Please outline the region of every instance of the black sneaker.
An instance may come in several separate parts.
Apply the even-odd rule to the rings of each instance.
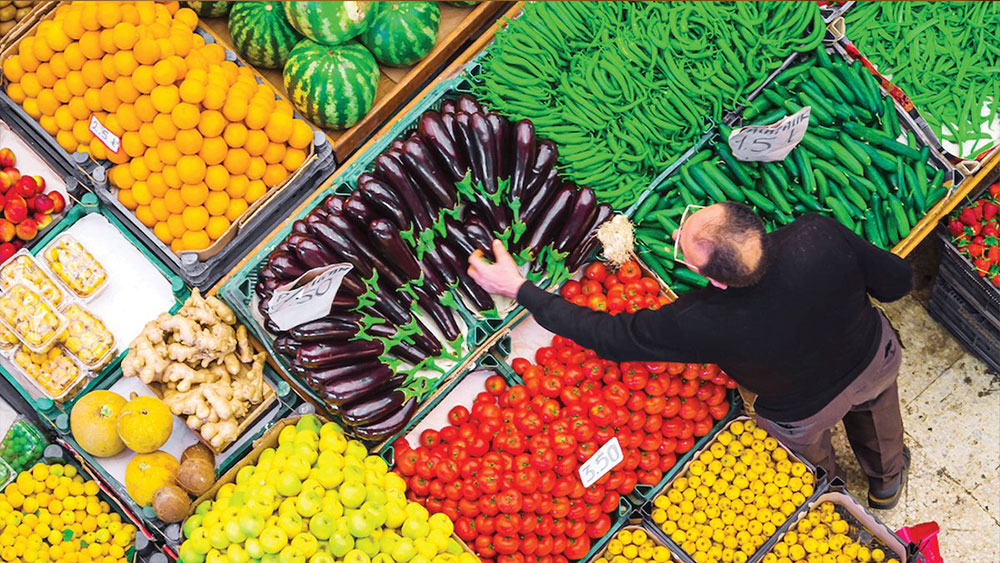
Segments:
[[[882,510],[888,510],[893,508],[897,505],[906,481],[911,459],[909,447],[904,446],[903,451],[903,466],[899,481],[892,487],[882,491],[873,490],[870,486],[868,496],[868,503],[871,508]]]

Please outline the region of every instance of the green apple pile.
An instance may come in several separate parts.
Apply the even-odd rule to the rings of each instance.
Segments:
[[[407,501],[405,480],[389,471],[383,459],[369,455],[361,442],[346,439],[340,427],[309,415],[279,431],[277,448],[263,450],[255,463],[239,469],[234,482],[221,486],[214,500],[202,502],[182,526],[185,538],[178,555],[183,563],[473,563],[478,559],[452,538],[453,524],[445,514],[430,515],[422,505]]]

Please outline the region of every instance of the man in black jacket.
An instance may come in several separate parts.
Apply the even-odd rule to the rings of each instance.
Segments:
[[[885,317],[873,306],[868,296],[884,302],[900,299],[912,289],[911,270],[906,261],[863,240],[833,219],[808,214],[768,235],[756,214],[746,206],[725,202],[694,212],[673,236],[687,266],[711,280],[710,288],[685,294],[668,307],[615,316],[579,307],[526,281],[500,242],[494,241],[495,264],[488,264],[479,254],[470,257],[469,274],[488,291],[515,298],[531,312],[540,325],[613,361],[668,361],[718,364],[728,375],[757,396],[754,406],[761,426],[828,473],[842,476],[831,444],[831,429],[842,419],[851,445],[869,481],[869,505],[889,509],[898,501],[910,459],[904,446],[896,380],[901,358],[899,339]]]

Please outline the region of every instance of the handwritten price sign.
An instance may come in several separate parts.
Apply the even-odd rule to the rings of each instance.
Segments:
[[[757,161],[770,162],[783,160],[801,141],[807,129],[811,110],[809,105],[794,114],[783,118],[774,124],[763,126],[748,126],[737,129],[732,133],[728,141],[731,149],[736,158],[743,161]]]
[[[308,271],[295,281],[275,290],[268,303],[268,310],[272,321],[282,330],[287,330],[295,326],[326,316],[329,312],[344,277],[353,267],[349,264],[335,264]]]
[[[582,464],[579,469],[579,473],[582,483],[585,488],[589,487],[616,466],[623,461],[624,456],[616,436],[604,444],[592,457]]]
[[[121,139],[108,129],[98,120],[97,116],[92,116],[89,125],[89,129],[98,139],[102,143],[112,152],[118,154],[121,143]]]

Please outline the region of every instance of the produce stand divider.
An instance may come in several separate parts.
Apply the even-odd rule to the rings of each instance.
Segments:
[[[93,161],[87,153],[78,152],[70,155],[18,104],[2,93],[0,99],[5,107],[3,113],[12,113],[15,123],[30,132],[28,136],[38,141],[54,162],[70,169],[75,168],[84,184],[89,185],[101,200],[137,237],[190,285],[206,290],[232,268],[241,256],[240,252],[263,237],[272,222],[282,216],[335,167],[332,149],[326,136],[314,128],[314,140],[305,161],[284,183],[271,189],[248,209],[212,247],[198,252],[187,252],[177,255],[117,199],[117,189],[109,183],[107,176],[111,164]],[[56,9],[62,2],[48,2],[38,13],[38,19],[19,32],[19,36],[11,40],[0,54],[0,59],[10,56],[27,34],[34,31],[40,22],[54,17]],[[234,51],[226,48],[225,57],[239,66],[248,66]],[[199,26],[195,31],[208,43],[216,41],[214,36]],[[266,84],[264,78],[254,70],[258,84]],[[0,75],[0,84],[6,89],[7,79]],[[276,99],[282,98],[275,92]]]
[[[790,528],[806,517],[810,509],[824,502],[830,502],[842,508],[851,517],[848,521],[855,539],[863,534],[869,535],[891,549],[901,562],[915,562],[920,548],[915,544],[906,542],[854,498],[847,489],[845,483],[839,478],[834,478],[826,491],[809,501],[788,519],[788,523],[767,541],[761,549],[766,554],[779,542]]]
[[[831,483],[823,467],[817,467],[808,460],[794,453],[779,440],[775,438],[779,447],[787,451],[789,459],[800,462],[806,465],[815,477],[813,494],[807,498],[803,506],[809,506],[814,500],[827,491]],[[669,547],[671,551],[678,555],[678,559],[683,563],[695,563],[691,557],[663,532],[659,526],[652,522],[651,517],[653,506],[653,500],[651,499],[642,506],[643,519],[647,519],[657,533],[658,538]],[[685,473],[696,455],[692,454],[679,470],[673,471],[674,475],[660,488],[660,492],[664,491],[681,475]],[[748,560],[747,563],[758,563],[766,553],[767,540]],[[715,439],[717,432],[713,427],[712,438],[698,447],[694,448],[690,451],[699,454],[711,446]],[[721,430],[727,429],[731,424],[737,421],[743,422],[752,421],[752,417],[741,415],[727,419],[724,426]],[[782,535],[790,528],[793,516],[797,513],[793,513],[784,524],[778,528],[772,537]],[[800,511],[802,507],[798,507],[796,512]]]
[[[952,286],[941,284],[940,275],[932,291],[928,307],[928,311],[932,318],[944,325],[964,346],[989,365],[992,369],[1000,371],[1000,337],[996,332],[996,327]]]
[[[69,228],[83,217],[93,213],[99,214],[116,227],[120,234],[124,237],[143,254],[170,283],[176,301],[170,312],[175,313],[190,293],[181,279],[168,269],[138,241],[134,235],[128,231],[114,215],[110,214],[104,206],[100,205],[95,195],[88,193],[83,195],[79,203],[70,209],[66,217],[60,221],[31,248],[30,252],[36,256],[47,244]],[[43,421],[55,428],[57,418],[61,415],[66,416],[75,402],[75,398],[59,404],[46,397],[34,398],[16,377],[1,366],[0,371],[21,396],[30,403]],[[125,348],[87,384],[75,395],[78,397],[98,387],[114,372],[118,370],[121,361],[127,353],[127,346],[121,346]]]
[[[512,2],[487,1],[470,8],[456,7],[441,3],[442,23],[449,14],[465,13],[464,18],[456,25],[446,32],[423,59],[406,69],[405,74],[398,82],[392,81],[381,65],[378,91],[372,109],[358,123],[344,130],[322,130],[330,140],[336,161],[343,162],[375,133],[444,66],[451,57],[460,51],[466,42],[477,35],[486,27],[491,27],[500,14]],[[208,30],[221,45],[230,50],[235,50],[228,29],[228,18],[201,18],[204,29]],[[281,70],[257,70],[274,89],[286,96]]]
[[[11,41],[15,40],[36,22],[49,9],[48,4],[57,3],[58,0],[43,0],[35,3],[27,14],[20,20],[5,34],[0,38],[0,51],[5,50]]]

